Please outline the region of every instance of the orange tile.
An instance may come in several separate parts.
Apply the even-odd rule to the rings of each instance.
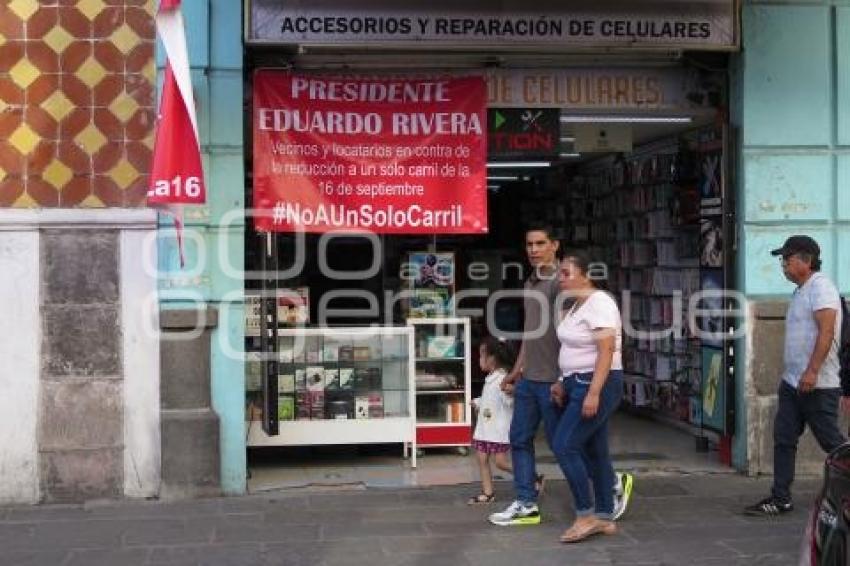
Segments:
[[[59,21],[69,34],[80,39],[87,39],[91,37],[91,22],[72,5],[64,5],[59,7]]]
[[[43,38],[58,22],[58,8],[54,6],[47,6],[45,2],[41,2],[38,11],[35,12],[26,23],[26,32],[28,40],[39,39]]]
[[[0,32],[7,40],[22,39],[25,37],[25,32],[23,23],[18,16],[5,5],[5,3],[0,3]]]
[[[31,153],[26,157],[27,176],[40,175],[44,170],[57,156],[57,143],[53,141],[41,141]]]
[[[56,73],[60,71],[59,62],[59,57],[46,43],[33,41],[27,43],[27,56],[31,63],[43,73]]]
[[[103,202],[105,206],[113,206],[118,207],[123,206],[123,191],[117,185],[117,184],[108,177],[101,175],[97,175],[93,177],[93,194],[99,198]]]
[[[123,155],[124,151],[124,144],[115,142],[117,143],[107,143],[92,157],[92,169],[95,174],[105,174],[116,165]]]
[[[142,73],[145,67],[154,57],[154,42],[150,41],[147,41],[140,44],[129,53],[126,58],[126,71],[129,73]]]
[[[24,183],[23,179],[18,177],[9,176],[0,182],[0,206],[5,207],[11,206],[24,192]]]
[[[36,106],[29,106],[26,110],[26,121],[35,132],[44,139],[49,140],[56,140],[58,137],[58,125],[51,115],[43,109]]]
[[[12,132],[14,132],[23,121],[23,108],[10,108],[0,113],[0,138],[8,138]]]
[[[87,175],[75,175],[61,191],[59,197],[59,205],[64,208],[70,208],[78,205],[92,193],[92,177]]]
[[[150,134],[154,126],[154,114],[152,109],[141,109],[126,123],[126,139],[136,141],[142,140]]]
[[[155,40],[155,26],[153,18],[147,12],[144,8],[134,7],[127,6],[125,18],[127,23],[140,38],[151,40]]]
[[[24,41],[8,41],[8,42],[0,46],[0,73],[6,73],[17,64],[25,55]]]
[[[148,176],[141,176],[124,190],[124,206],[129,207],[136,207],[144,205],[148,188]]]
[[[41,74],[26,90],[26,102],[28,107],[38,106],[53,94],[60,86],[60,79],[58,74]]]
[[[0,140],[0,168],[5,172],[6,176],[21,176],[25,173],[26,163],[25,158],[15,149],[4,140]]]
[[[142,107],[154,107],[155,96],[154,85],[149,82],[142,74],[127,74],[125,80],[127,93]]]
[[[124,89],[124,76],[119,74],[111,74],[106,77],[97,85],[93,88],[94,106],[108,107],[113,101]]]
[[[126,145],[126,151],[127,159],[140,173],[147,174],[150,170],[151,166],[152,152],[147,146],[140,142],[128,142]]]
[[[108,37],[119,27],[124,23],[124,7],[107,7],[102,10],[95,18],[92,24],[92,34],[94,38],[102,39]]]
[[[109,73],[124,73],[124,57],[120,51],[111,43],[104,41],[100,41],[95,43],[93,50],[95,58]]]
[[[72,138],[64,138],[57,143],[57,157],[70,168],[77,173],[91,173],[91,160],[87,153],[76,144]]]
[[[4,102],[8,105],[20,105],[24,103],[23,91],[19,86],[6,76],[0,76],[0,101]]]
[[[63,92],[68,99],[78,107],[90,106],[92,102],[91,90],[75,76],[70,74],[62,74],[62,84]]]
[[[92,52],[92,44],[88,41],[75,41],[69,45],[60,57],[60,62],[62,70],[67,73],[73,73],[88,59]]]
[[[94,124],[109,141],[124,141],[124,129],[122,124],[114,115],[111,111],[105,108],[95,108],[93,115]]]
[[[28,177],[26,186],[27,192],[34,200],[42,206],[49,207],[56,207],[59,203],[59,193],[55,188],[42,179],[35,177]]]
[[[64,118],[60,124],[60,128],[59,133],[60,139],[67,140],[71,140],[87,126],[92,122],[92,109],[88,107],[78,107]]]

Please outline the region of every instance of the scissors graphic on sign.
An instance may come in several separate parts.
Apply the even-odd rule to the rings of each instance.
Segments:
[[[523,130],[526,131],[532,128],[532,127],[540,132],[541,129],[537,121],[543,114],[543,111],[539,110],[535,112],[531,110],[527,110],[522,113],[520,118],[523,123]]]

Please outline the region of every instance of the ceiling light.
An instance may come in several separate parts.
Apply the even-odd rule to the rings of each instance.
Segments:
[[[500,188],[500,185],[487,184],[487,189],[494,190],[496,190]]]
[[[564,158],[577,158],[581,156],[581,154],[579,153],[561,153],[560,152],[559,157]]]
[[[630,116],[606,115],[602,116],[584,115],[565,115],[560,117],[560,121],[564,123],[688,123],[692,122],[692,117],[688,116]]]
[[[537,168],[548,167],[552,164],[547,161],[528,161],[524,162],[487,162],[487,168]]]
[[[571,143],[575,142],[575,137],[569,136],[565,136],[560,138],[560,141],[566,143]]]
[[[515,181],[519,180],[519,177],[514,175],[508,175],[504,176],[488,176],[485,178],[489,181]]]

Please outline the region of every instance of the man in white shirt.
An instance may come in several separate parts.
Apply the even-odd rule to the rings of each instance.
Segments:
[[[781,264],[785,277],[796,285],[786,317],[786,331],[784,351],[784,371],[778,393],[778,405],[774,428],[774,478],[771,496],[746,508],[748,514],[773,516],[790,511],[793,507],[790,488],[794,478],[796,450],[799,438],[807,424],[822,449],[828,453],[846,441],[837,424],[839,404],[846,407],[847,399],[841,399],[838,352],[842,313],[840,296],[834,284],[821,272],[820,249],[816,241],[807,236],[798,235],[788,238],[782,247],[772,251],[772,255],[781,257]]]

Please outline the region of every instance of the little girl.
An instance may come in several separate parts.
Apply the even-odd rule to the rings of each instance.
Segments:
[[[478,495],[470,498],[467,503],[471,505],[490,503],[494,501],[493,481],[490,463],[491,457],[498,469],[508,472],[513,472],[508,455],[510,450],[509,433],[513,410],[513,398],[501,391],[501,383],[516,360],[516,355],[508,342],[492,337],[483,340],[479,348],[479,363],[482,370],[488,373],[483,388],[481,397],[474,399],[472,403],[478,414],[477,424],[474,432],[472,446],[476,450],[482,485],[482,492]]]

